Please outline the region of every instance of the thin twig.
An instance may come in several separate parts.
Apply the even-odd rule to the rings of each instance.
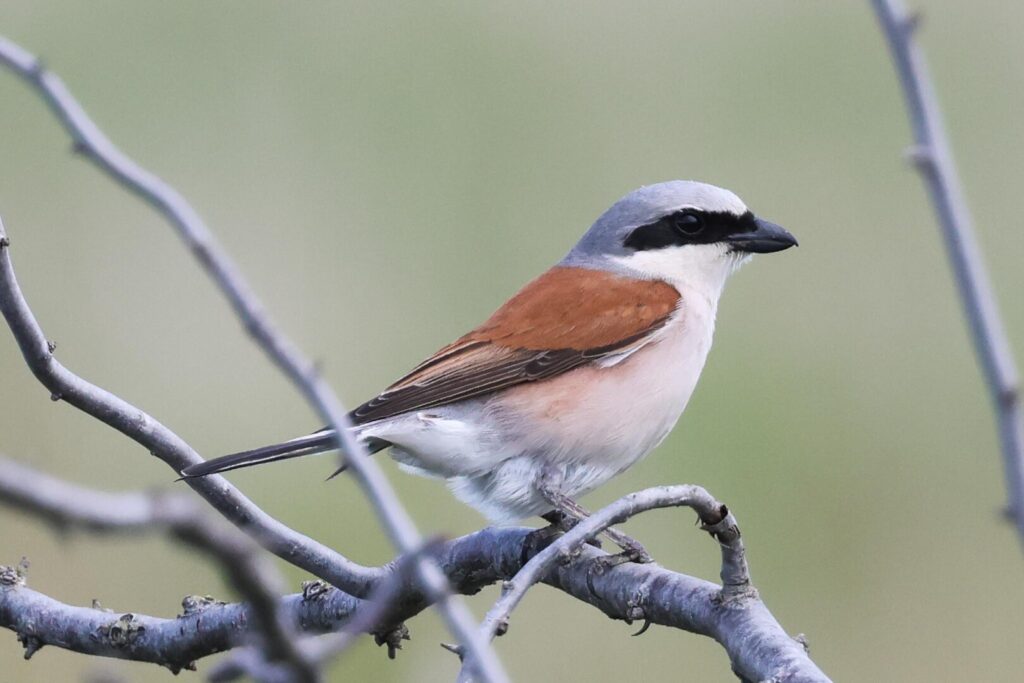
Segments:
[[[722,601],[732,601],[757,598],[751,584],[742,541],[734,518],[724,505],[699,486],[679,485],[649,488],[623,497],[583,520],[536,555],[510,580],[503,585],[501,597],[489,611],[481,625],[482,636],[489,640],[506,631],[511,613],[533,585],[547,575],[556,563],[568,561],[588,542],[607,529],[643,512],[659,508],[684,506],[693,508],[698,514],[704,529],[709,531],[720,543],[722,551],[721,577],[723,581]],[[468,661],[458,679],[466,683],[474,678]]]
[[[0,309],[18,344],[29,368],[51,394],[108,425],[137,442],[177,471],[190,464],[201,462],[201,458],[183,439],[144,411],[76,375],[60,363],[20,290],[10,256],[10,242],[0,218]],[[386,571],[357,564],[322,544],[289,528],[262,510],[222,477],[208,477],[189,481],[193,488],[222,515],[245,531],[265,548],[285,560],[357,596],[367,595],[378,581],[387,577]]]
[[[901,0],[872,0],[872,5],[885,35],[904,95],[915,142],[908,155],[924,180],[939,222],[974,344],[997,415],[1005,475],[1008,491],[1008,511],[1015,524],[1019,538],[1024,544],[1024,413],[1021,406],[1018,373],[976,237],[973,222],[957,172],[938,102],[924,56],[914,37],[920,16],[908,13]]]
[[[292,633],[294,629],[281,613],[280,600],[282,581],[274,567],[267,562],[252,539],[233,528],[216,522],[197,507],[193,500],[179,495],[148,494],[139,492],[105,493],[74,485],[0,456],[0,502],[40,517],[60,528],[83,528],[94,532],[141,533],[165,532],[205,553],[220,564],[230,582],[247,601],[267,658],[281,668],[285,680],[301,683],[312,683],[319,680],[317,664],[304,655]],[[26,656],[30,656],[38,647],[30,650],[27,643],[44,642],[31,623],[18,635],[26,645]],[[189,667],[191,662],[167,661],[168,666]]]
[[[234,264],[194,209],[175,189],[128,158],[103,134],[57,76],[43,68],[38,59],[8,40],[0,38],[0,61],[30,84],[46,102],[72,138],[75,148],[127,189],[136,194],[167,218],[204,269],[227,299],[247,332],[268,356],[291,380],[337,436],[347,461],[393,543],[400,552],[411,553],[423,544],[420,534],[381,470],[368,456],[366,449],[352,434],[350,420],[338,397],[323,379],[315,366],[270,321],[259,301]],[[477,658],[484,680],[499,683],[508,679],[492,649],[478,638],[474,619],[464,604],[452,598],[444,575],[428,557],[421,557],[417,569],[419,578],[435,600],[449,630]]]

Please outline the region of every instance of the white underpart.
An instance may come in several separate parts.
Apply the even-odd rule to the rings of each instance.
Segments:
[[[423,475],[446,478],[455,495],[497,523],[510,523],[552,509],[539,493],[536,485],[543,469],[554,470],[562,477],[562,491],[571,497],[582,496],[628,468],[655,448],[670,433],[693,392],[711,346],[718,301],[727,277],[746,259],[730,253],[721,245],[691,245],[635,254],[617,259],[617,266],[641,278],[667,281],[682,294],[681,305],[667,324],[642,348],[606,359],[604,363],[579,368],[551,380],[518,386],[485,399],[475,399],[364,425],[360,434],[383,438],[395,444],[391,455],[407,470]]]

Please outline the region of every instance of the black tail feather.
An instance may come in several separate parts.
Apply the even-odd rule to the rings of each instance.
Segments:
[[[385,440],[371,437],[364,441],[364,445],[366,446],[368,455],[372,455],[392,445],[391,443]],[[348,462],[343,462],[340,466],[327,477],[324,481],[329,481],[348,470]]]
[[[313,434],[285,442],[227,455],[186,467],[180,473],[182,479],[195,478],[276,461],[326,452],[337,448],[333,431],[322,430]],[[390,445],[387,441],[372,438],[367,440],[366,444],[371,454],[383,449]],[[344,470],[342,466],[332,477]]]

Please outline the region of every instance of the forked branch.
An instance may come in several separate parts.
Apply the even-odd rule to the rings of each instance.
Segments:
[[[487,614],[481,626],[482,635],[489,640],[507,631],[511,613],[533,585],[548,575],[557,563],[568,564],[584,545],[609,528],[643,512],[660,508],[686,506],[697,511],[703,529],[720,543],[722,554],[721,576],[723,585],[719,598],[723,604],[735,604],[739,601],[758,598],[751,584],[742,541],[736,521],[725,505],[717,501],[700,486],[680,485],[650,488],[624,497],[579,522],[570,530],[530,559],[512,579],[503,584],[501,597]],[[470,661],[466,663],[460,676],[461,683],[469,683],[473,677]],[[803,663],[809,676],[825,676],[808,660]],[[643,616],[643,609],[638,605],[637,618]],[[645,621],[642,632],[652,623],[644,617]]]
[[[536,578],[620,620],[673,627],[714,638],[723,645],[736,672],[745,680],[828,681],[808,656],[802,644],[787,635],[750,586],[735,520],[709,495],[697,486],[659,487],[632,494],[595,513],[589,525],[545,548],[535,544],[536,530],[518,528],[488,529],[427,549],[459,593],[472,594],[488,584],[515,581],[505,595]],[[28,588],[13,567],[0,572],[0,625],[17,632],[30,653],[47,644],[89,654],[152,662],[180,670],[202,657],[236,647],[257,624],[252,605],[186,598],[184,613],[171,620],[134,613],[118,614],[68,605]],[[301,593],[281,597],[277,608],[283,622],[307,634],[341,632],[327,641],[298,640],[297,653],[313,665],[344,650],[355,632],[371,631],[391,648],[400,646],[404,632],[399,625],[429,606],[429,600],[413,577],[406,561],[387,569],[395,579],[379,583],[384,594],[363,601],[322,583],[311,584]],[[580,541],[640,510],[688,502],[697,508],[704,527],[723,544],[722,586],[650,565],[627,564],[609,566],[609,555]],[[56,524],[93,529],[130,531],[152,528],[151,502],[145,494],[105,494],[74,486],[8,461],[0,461],[0,500]],[[222,681],[242,673],[266,672],[273,663],[257,650],[249,650],[213,670]],[[568,564],[549,561],[572,553]],[[506,616],[515,604],[499,603]]]

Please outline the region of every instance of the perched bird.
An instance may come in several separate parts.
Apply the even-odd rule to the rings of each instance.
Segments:
[[[754,216],[733,192],[700,182],[672,181],[643,187],[623,197],[604,213],[560,262],[524,287],[479,326],[434,354],[382,393],[349,413],[357,435],[373,453],[388,447],[404,470],[445,479],[456,496],[499,524],[540,514],[550,521],[579,519],[587,513],[574,501],[628,468],[653,450],[673,428],[693,392],[711,345],[717,306],[726,279],[755,253],[777,252],[798,244],[784,228]],[[229,455],[186,468],[181,474],[187,478],[337,449],[334,432],[322,431],[287,442]],[[611,537],[628,551],[643,552],[635,542],[620,534]]]

